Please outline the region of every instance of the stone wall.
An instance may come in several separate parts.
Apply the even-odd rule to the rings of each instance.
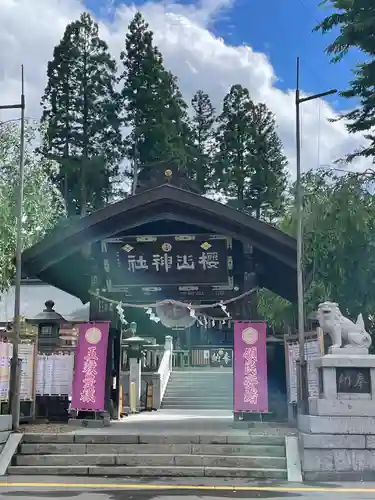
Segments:
[[[352,481],[375,480],[375,417],[315,417],[311,416],[300,416],[299,421],[300,437],[302,464],[305,480],[330,481]]]

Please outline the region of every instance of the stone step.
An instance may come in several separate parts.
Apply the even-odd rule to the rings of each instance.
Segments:
[[[161,409],[190,410],[226,410],[231,411],[233,408],[233,402],[223,403],[217,403],[213,402],[209,403],[190,402],[186,399],[180,402],[170,403],[166,402],[161,404]]]
[[[205,388],[212,389],[227,389],[225,390],[233,389],[233,381],[224,382],[218,381],[206,381],[204,382],[200,380],[194,381],[186,381],[188,380],[177,381],[172,379],[168,381],[168,386],[171,387],[177,387],[175,388],[182,387],[180,388],[187,387]],[[213,384],[220,384],[214,386]]]
[[[192,381],[196,382],[201,381],[201,382],[214,381],[219,381],[223,383],[229,382],[227,383],[233,382],[233,374],[229,372],[225,372],[221,373],[221,372],[208,375],[207,372],[202,373],[202,372],[187,373],[181,372],[176,373],[176,374],[172,372],[170,376],[170,380],[175,381]]]
[[[233,368],[229,368],[207,369],[199,370],[198,368],[194,370],[188,370],[188,369],[172,371],[171,376],[178,378],[183,378],[197,376],[197,377],[208,378],[210,377],[215,378],[219,376],[224,376],[233,377]]]
[[[168,435],[160,434],[144,434],[140,435],[134,434],[110,433],[111,434],[91,433],[74,434],[74,433],[59,434],[41,433],[42,434],[27,433],[23,435],[23,447],[25,444],[44,444],[56,446],[63,444],[69,445],[86,444],[98,445],[103,444],[128,445],[183,445],[187,446],[196,445],[218,445],[223,446],[227,444],[238,446],[260,445],[285,446],[285,436],[272,433],[270,435],[270,429],[263,425],[259,425],[257,429],[253,429],[251,434],[248,430],[234,430],[228,434],[197,434],[169,433]],[[79,454],[83,452],[75,452]]]
[[[163,402],[166,399],[188,399],[209,400],[207,401],[214,400],[212,401],[218,400],[222,400],[229,401],[233,402],[233,394],[214,394],[207,397],[198,393],[187,392],[185,393],[174,393],[166,392],[163,398]]]
[[[163,399],[167,397],[182,398],[190,398],[209,399],[207,400],[216,399],[220,399],[222,398],[229,399],[233,401],[233,394],[229,393],[217,393],[207,396],[204,393],[200,393],[196,391],[185,391],[177,393],[178,392],[173,392],[171,393],[167,391],[165,394]]]
[[[181,388],[188,388],[192,387],[213,390],[233,390],[233,381],[228,382],[223,384],[221,381],[207,381],[205,382],[198,380],[194,382],[192,381],[184,381],[168,380],[168,387]]]
[[[191,405],[189,406],[181,404],[182,405],[174,404],[167,404],[161,406],[161,409],[165,410],[178,411],[183,411],[198,410],[196,411],[211,410],[230,411],[231,407],[228,405],[212,405],[208,406],[196,405]]]
[[[173,371],[170,377],[170,380],[187,381],[200,381],[204,382],[211,381],[219,381],[224,383],[233,381],[233,375],[231,372],[215,373],[210,375],[206,372],[202,373],[202,372],[187,373],[181,372],[174,374]]]
[[[181,400],[167,400],[161,404],[161,408],[167,408],[171,409],[173,407],[180,408],[181,410],[188,409],[195,409],[222,410],[226,410],[230,413],[233,409],[233,402],[231,401],[219,400],[207,402],[194,400],[191,400],[188,398]]]
[[[173,382],[200,383],[205,383],[206,385],[210,382],[219,382],[225,384],[229,384],[233,383],[233,376],[224,375],[224,376],[216,375],[212,377],[208,377],[203,374],[199,373],[193,376],[173,376],[175,375],[170,376],[169,380]]]
[[[200,388],[195,389],[190,387],[184,387],[180,389],[178,387],[174,388],[175,387],[168,387],[164,394],[173,394],[177,396],[188,394],[194,395],[202,397],[225,396],[233,396],[233,390],[231,389],[226,390],[220,389],[208,390],[204,391]]]
[[[212,385],[218,383],[215,381],[203,384],[198,381],[195,383],[184,381],[186,382],[169,381],[167,387],[169,388],[185,390],[193,388],[200,390],[217,390],[226,391],[233,390],[233,383],[223,384],[222,385],[219,381],[219,385]]]
[[[209,393],[207,390],[206,392],[196,391],[192,389],[188,389],[190,390],[176,391],[174,390],[165,392],[164,397],[181,397],[179,398],[186,397],[197,397],[202,399],[204,398],[208,399],[221,398],[229,398],[233,399],[233,393],[228,391]]]
[[[16,466],[23,466],[37,467],[42,466],[91,466],[95,465],[102,466],[127,466],[136,467],[147,466],[208,467],[243,468],[270,469],[286,469],[286,459],[282,457],[254,456],[234,456],[212,455],[201,455],[183,454],[179,455],[169,454],[82,454],[76,455],[72,454],[66,455],[42,455],[18,455],[16,458]]]
[[[8,474],[13,475],[52,475],[57,476],[62,475],[85,476],[89,475],[96,476],[116,476],[120,477],[125,476],[152,477],[217,477],[228,478],[232,477],[258,479],[278,479],[283,480],[287,479],[287,473],[286,469],[248,468],[208,467],[158,466],[69,466],[48,466],[10,466],[8,469]]]
[[[233,398],[229,396],[211,396],[207,397],[194,395],[195,396],[187,396],[186,398],[182,397],[172,396],[166,394],[163,399],[163,403],[167,401],[172,403],[176,401],[179,402],[186,400],[190,402],[205,403],[229,403],[233,406]]]
[[[167,389],[165,390],[185,390],[185,391],[194,389],[200,392],[204,392],[208,393],[215,392],[233,392],[233,384],[221,384],[217,385],[217,382],[213,382],[206,384],[200,384],[198,381],[196,384],[192,383],[173,383],[168,382]]]
[[[192,390],[207,394],[216,393],[233,393],[233,386],[224,387],[226,386],[213,387],[210,385],[206,386],[190,384],[170,384],[168,383],[166,391],[172,391],[176,392],[187,391],[192,391]]]
[[[90,443],[86,444],[70,443],[30,443],[22,444],[20,448],[20,456],[35,455],[81,455],[87,454],[92,455],[115,455],[138,454],[148,455],[155,454],[192,455],[200,455],[249,456],[285,457],[285,453],[284,438],[273,437],[272,439],[263,436],[257,438],[255,441],[251,440],[251,444],[186,444],[182,443],[172,444],[128,444],[94,444]]]
[[[227,377],[229,376],[221,377],[216,376],[211,378],[207,378],[201,375],[193,377],[173,377],[173,376],[169,378],[169,382],[173,383],[199,384],[209,385],[211,383],[216,383],[225,384],[225,386],[229,386],[233,384],[233,377]]]

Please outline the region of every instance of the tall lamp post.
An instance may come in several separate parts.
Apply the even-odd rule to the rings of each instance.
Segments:
[[[305,102],[317,99],[329,95],[334,94],[338,91],[335,89],[301,98],[300,95],[300,60],[297,56],[296,79],[295,106],[296,110],[296,184],[295,199],[297,222],[297,298],[298,320],[299,358],[298,394],[299,410],[301,414],[305,413],[307,409],[308,394],[307,375],[305,354],[304,347],[304,295],[303,272],[303,248],[302,244],[303,236],[302,224],[303,206],[303,195],[301,181],[301,148],[300,125],[300,105]]]
[[[22,227],[23,205],[24,175],[24,153],[25,131],[25,106],[24,83],[24,69],[22,64],[21,69],[21,90],[20,103],[8,105],[1,105],[0,110],[11,109],[21,109],[20,146],[19,175],[17,190],[16,221],[16,250],[15,265],[16,269],[15,286],[14,321],[14,334],[12,338],[13,346],[13,352],[11,362],[9,399],[12,416],[12,429],[18,432],[20,417],[20,387],[21,361],[19,357],[20,330],[21,326],[20,307],[21,276],[22,272],[21,266],[22,244]]]

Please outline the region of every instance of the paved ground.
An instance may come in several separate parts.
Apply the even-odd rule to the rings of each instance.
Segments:
[[[130,416],[124,418],[120,421],[113,421],[110,427],[103,429],[86,429],[79,428],[74,431],[78,433],[102,433],[141,434],[190,434],[195,435],[210,434],[247,433],[251,432],[258,434],[262,433],[276,435],[292,434],[296,431],[287,424],[263,423],[259,422],[251,423],[233,422],[233,415],[231,411],[223,410],[160,410],[156,412],[144,412],[138,415]]]
[[[233,422],[233,416],[231,411],[225,410],[160,410],[156,412],[144,412],[140,414],[126,417],[119,421],[112,421],[111,426],[104,428],[87,428],[77,427],[66,424],[37,424],[21,426],[22,432],[33,433],[66,433],[93,434],[97,433],[122,434],[192,434],[236,434],[247,433],[282,435],[295,433],[295,429],[286,424],[253,422],[253,423]]]
[[[84,428],[79,425],[73,425],[53,423],[47,423],[25,424],[21,426],[21,431],[27,433],[50,433],[57,434],[64,433],[73,434],[77,433],[82,434],[138,434],[190,434],[194,435],[221,434],[246,434],[251,433],[273,435],[280,435],[295,434],[296,430],[287,423],[263,422],[233,422],[233,412],[229,410],[181,410],[163,409],[156,412],[143,412],[139,414],[125,417],[119,421],[112,421],[110,427],[102,428]]]
[[[172,500],[180,498],[184,500],[258,499],[335,500],[373,500],[375,496],[375,483],[362,483],[339,485],[295,485],[288,483],[279,484],[275,483],[235,482],[212,482],[206,483],[192,479],[181,484],[178,480],[165,482],[160,480],[151,482],[146,481],[134,482],[112,479],[95,478],[88,480],[82,479],[43,477],[34,478],[30,477],[14,477],[0,479],[0,500],[38,500],[42,499],[105,500]]]

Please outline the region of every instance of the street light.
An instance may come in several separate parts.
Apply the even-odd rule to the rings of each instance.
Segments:
[[[21,109],[20,146],[19,177],[17,197],[16,215],[17,219],[16,228],[16,252],[15,265],[16,269],[15,286],[14,321],[13,352],[11,362],[9,400],[9,405],[11,409],[12,419],[12,429],[18,432],[20,417],[20,389],[21,361],[19,357],[20,330],[21,328],[20,305],[21,279],[22,270],[21,266],[22,244],[22,227],[23,205],[24,173],[24,154],[25,132],[25,106],[24,83],[24,68],[21,64],[21,95],[19,104],[1,105],[0,110],[11,109]]]
[[[297,56],[295,101],[296,113],[296,186],[295,199],[297,222],[297,298],[298,320],[299,358],[299,367],[298,386],[299,392],[298,397],[300,414],[304,414],[307,409],[308,392],[306,364],[304,348],[304,300],[303,277],[303,261],[302,240],[303,236],[302,227],[303,197],[301,181],[301,155],[300,120],[300,104],[329,95],[334,94],[338,91],[335,89],[301,98],[299,85],[300,75],[300,60]]]

